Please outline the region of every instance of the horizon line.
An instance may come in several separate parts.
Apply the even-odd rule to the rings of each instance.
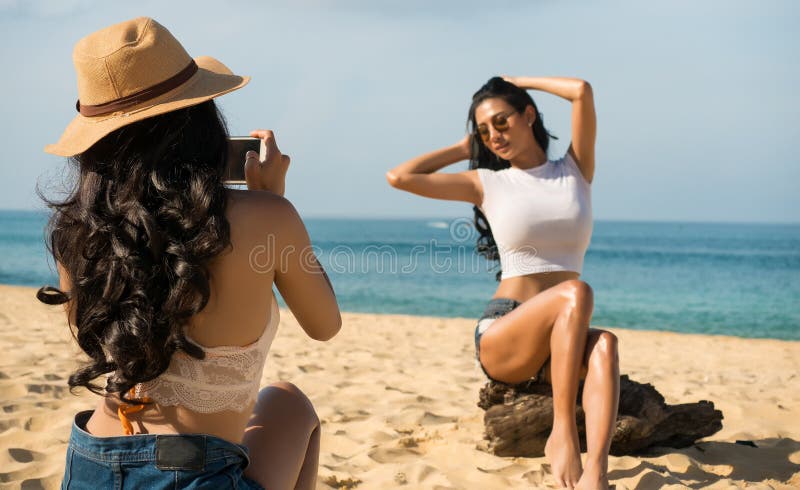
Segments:
[[[649,219],[616,217],[618,218],[594,218],[595,222],[653,223],[676,224],[730,224],[753,225],[800,225],[800,221],[743,221],[706,219],[690,220],[674,218],[661,219],[657,218]],[[387,215],[367,215],[363,216],[351,215],[338,215],[312,214],[300,216],[304,219],[355,220],[382,220],[399,221],[463,219],[466,215],[431,215],[409,216]],[[0,208],[0,213],[7,212],[24,212],[46,214],[50,213],[47,209],[25,208]]]

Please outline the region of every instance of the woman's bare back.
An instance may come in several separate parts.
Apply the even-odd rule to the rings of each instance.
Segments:
[[[226,216],[230,224],[231,247],[212,260],[209,265],[211,294],[208,303],[202,312],[191,319],[187,331],[192,340],[206,347],[247,345],[259,339],[270,320],[273,284],[303,281],[303,278],[293,277],[291,258],[280,259],[290,251],[298,255],[307,244],[308,235],[297,237],[298,219],[292,206],[283,198],[268,192],[236,190],[229,189]],[[241,408],[241,412],[227,411],[206,414],[194,412],[180,406],[170,407],[155,405],[129,416],[137,433],[203,433],[215,435],[237,443],[241,442],[245,427],[252,414],[253,404]],[[99,400],[97,409],[87,424],[89,432],[98,436],[116,436],[125,435],[117,413],[119,402],[114,396]],[[320,325],[308,324],[304,326],[310,335],[327,333],[317,331]],[[295,308],[305,308],[294,296]],[[328,308],[336,308],[334,297]],[[320,305],[325,308],[325,294]]]

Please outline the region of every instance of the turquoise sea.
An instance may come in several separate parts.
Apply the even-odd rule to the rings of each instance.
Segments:
[[[592,325],[796,340],[800,339],[800,225],[595,221],[592,241],[585,260],[583,277],[596,291]],[[328,271],[343,310],[348,311],[477,318],[496,287],[493,268],[474,253],[475,234],[469,217],[461,218],[392,220],[384,219],[306,219],[306,224],[321,262]],[[57,283],[52,260],[47,255],[43,240],[47,214],[29,211],[0,211],[0,283],[34,286]]]

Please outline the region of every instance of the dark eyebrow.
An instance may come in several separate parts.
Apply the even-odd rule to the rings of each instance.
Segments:
[[[499,115],[503,115],[507,116],[517,111],[513,110],[504,111],[500,111],[495,113],[491,115],[488,119],[491,122],[492,119]],[[478,123],[476,118],[476,127],[479,126],[488,124],[486,122]]]
[[[502,112],[503,111],[493,114],[487,118],[487,122],[479,122],[478,123],[476,118],[476,122],[478,126],[487,124],[488,121],[489,123],[497,114],[501,114]]]

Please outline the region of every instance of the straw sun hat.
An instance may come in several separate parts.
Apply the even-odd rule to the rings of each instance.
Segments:
[[[251,78],[234,75],[225,65],[211,57],[191,58],[182,46],[167,29],[152,19],[143,17],[113,25],[91,34],[79,41],[73,50],[73,61],[76,69],[79,100],[76,107],[79,113],[68,125],[58,142],[45,147],[46,152],[62,156],[72,156],[83,152],[108,134],[128,124],[161,114],[198,104],[246,85]]]

